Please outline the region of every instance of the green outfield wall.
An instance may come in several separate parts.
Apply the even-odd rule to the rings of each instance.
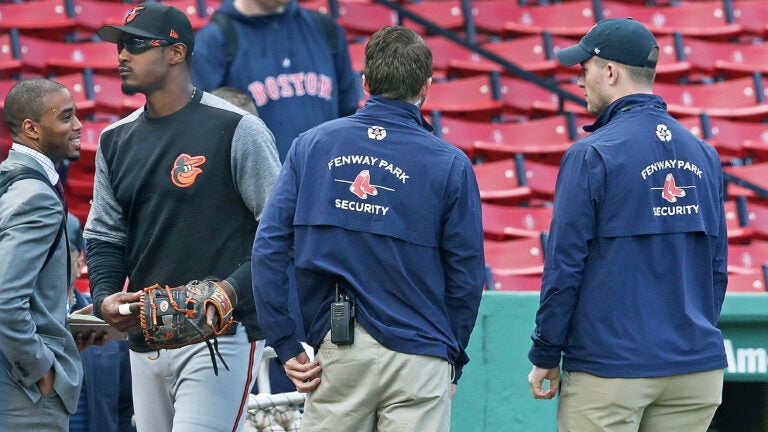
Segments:
[[[531,397],[526,377],[532,367],[526,358],[539,297],[539,292],[502,292],[486,291],[483,297],[477,322],[469,346],[470,363],[466,366],[453,403],[451,432],[543,432],[556,431],[555,417],[556,401],[537,401]],[[739,382],[755,381],[768,382],[768,294],[727,294],[719,326],[724,334],[729,367],[726,371],[726,381]]]

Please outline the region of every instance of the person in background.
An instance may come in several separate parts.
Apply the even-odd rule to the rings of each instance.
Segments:
[[[7,93],[3,111],[13,142],[8,158],[0,164],[0,175],[7,175],[9,171],[22,169],[34,172],[36,177],[13,181],[0,198],[0,305],[0,423],[1,431],[67,431],[69,415],[76,410],[83,375],[78,346],[70,332],[67,320],[67,301],[70,266],[66,236],[63,191],[55,166],[65,160],[79,159],[81,123],[77,117],[73,97],[64,85],[48,79],[33,78],[17,82]]]
[[[365,52],[363,86],[371,95],[364,107],[351,116],[329,121],[300,135],[290,149],[259,226],[253,247],[252,275],[260,322],[288,375],[298,390],[307,393],[301,431],[367,432],[378,431],[446,432],[450,429],[450,399],[468,358],[466,348],[478,314],[485,274],[480,196],[471,161],[459,149],[435,136],[420,111],[432,82],[432,53],[418,34],[403,26],[391,26],[377,31],[368,41]],[[286,270],[294,262],[299,301],[308,343],[318,355],[310,363],[289,310],[289,292]]]
[[[193,84],[207,92],[223,86],[233,87],[251,96],[261,118],[274,135],[280,161],[284,160],[292,141],[301,133],[323,122],[354,113],[358,107],[361,91],[358,76],[352,69],[345,30],[331,17],[302,7],[294,0],[224,0],[208,24],[196,32],[196,52],[191,71]],[[293,386],[274,359],[270,371],[272,392],[293,391]],[[290,267],[291,308],[300,335],[303,327],[298,309],[296,287]]]
[[[211,94],[217,96],[258,117],[258,112],[253,101],[249,95],[233,87],[220,87],[211,91]]]
[[[302,132],[323,122],[351,114],[357,109],[360,97],[359,83],[351,65],[345,31],[331,17],[300,7],[295,0],[224,0],[208,24],[196,33],[196,54],[191,70],[193,84],[207,92],[223,86],[233,87],[250,95],[261,117],[275,136],[279,157],[283,161],[293,140]]]
[[[638,22],[628,18],[602,20],[587,33],[578,44],[558,51],[557,58],[564,66],[581,65],[582,72],[577,84],[585,91],[588,111],[598,119],[584,130],[592,133],[573,144],[563,157],[558,177],[538,310],[528,358],[534,365],[527,379],[534,399],[552,399],[560,388],[557,416],[559,432],[609,431],[705,432],[721,400],[726,357],[722,332],[716,327],[725,295],[727,280],[727,244],[722,167],[716,149],[695,137],[667,112],[665,101],[652,93],[660,47],[651,32]],[[563,373],[559,384],[561,360]]]
[[[76,412],[69,417],[69,432],[136,432],[135,428],[132,424],[133,410],[130,369],[128,348],[126,341],[110,340],[102,346],[92,346],[81,351],[84,374],[83,385]],[[74,285],[85,264],[85,244],[79,219],[70,212],[67,219],[67,235],[69,242],[72,269],[70,281],[69,296],[70,312],[89,313],[92,302],[89,295],[81,292]]]

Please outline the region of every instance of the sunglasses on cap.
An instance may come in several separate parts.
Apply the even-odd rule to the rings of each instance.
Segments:
[[[160,39],[148,39],[135,37],[134,37],[120,39],[117,43],[117,49],[119,55],[125,48],[130,54],[135,55],[140,54],[150,49],[157,47],[163,47],[172,45],[172,43],[168,41]]]

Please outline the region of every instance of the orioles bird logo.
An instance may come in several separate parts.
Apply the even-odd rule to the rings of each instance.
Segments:
[[[129,23],[135,19],[136,17],[140,12],[142,10],[146,7],[142,6],[137,6],[132,9],[127,15],[125,21],[126,24]]]
[[[203,164],[206,160],[205,156],[191,156],[185,153],[183,153],[178,156],[174,162],[173,167],[170,173],[173,184],[179,187],[185,188],[191,186],[195,181],[198,175],[204,171],[198,167]]]

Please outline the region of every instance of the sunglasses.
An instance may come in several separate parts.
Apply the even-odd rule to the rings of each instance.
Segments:
[[[148,39],[134,37],[118,40],[117,45],[118,55],[125,49],[132,55],[140,54],[150,49],[157,47],[163,47],[172,45],[172,43],[168,41],[160,39]]]

